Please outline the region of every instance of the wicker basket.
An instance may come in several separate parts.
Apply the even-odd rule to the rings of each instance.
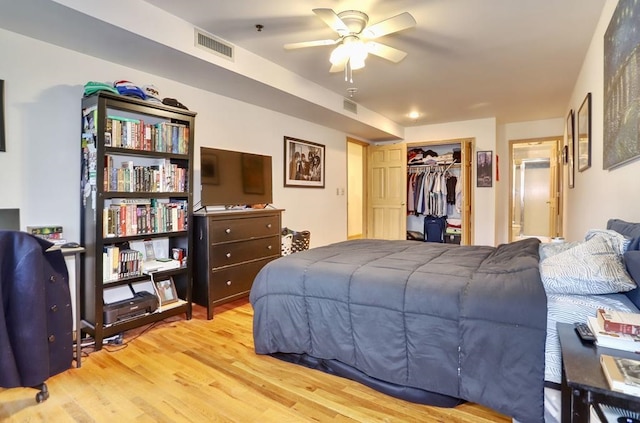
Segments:
[[[294,231],[289,229],[285,227],[282,231],[283,241],[282,255],[286,255],[297,252],[302,251],[309,249],[310,241],[310,231]],[[289,250],[285,244],[288,244],[288,240],[284,240],[288,235],[292,235],[290,251],[285,254],[285,249]]]

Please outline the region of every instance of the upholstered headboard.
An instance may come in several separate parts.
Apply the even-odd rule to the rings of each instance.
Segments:
[[[607,228],[615,231],[625,236],[631,240],[627,250],[624,255],[624,259],[627,270],[630,275],[640,287],[640,223],[632,223],[617,219],[610,219],[607,223]],[[636,288],[626,293],[626,294],[631,301],[640,309],[640,288]]]

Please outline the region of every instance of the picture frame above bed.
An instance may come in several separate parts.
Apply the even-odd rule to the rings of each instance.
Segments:
[[[4,108],[4,80],[0,79],[0,152],[6,151],[5,136]]]
[[[567,115],[565,131],[566,164],[568,165],[568,188],[574,188],[575,167],[574,164],[574,112],[572,108]]]
[[[577,116],[577,127],[578,169],[581,173],[590,167],[591,167],[591,93],[588,93],[578,111]]]

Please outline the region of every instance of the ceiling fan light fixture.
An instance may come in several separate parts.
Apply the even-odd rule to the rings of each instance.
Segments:
[[[349,65],[352,70],[356,70],[361,69],[365,67],[365,62],[364,58],[360,57],[352,56],[349,60]]]
[[[343,63],[349,58],[349,52],[347,48],[344,44],[340,44],[333,50],[330,56],[330,60],[331,64],[336,65]]]

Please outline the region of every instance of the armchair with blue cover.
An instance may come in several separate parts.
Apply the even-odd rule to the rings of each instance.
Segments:
[[[73,359],[72,312],[67,268],[61,250],[51,250],[52,244],[25,232],[13,231],[0,231],[0,387],[8,388],[19,387],[33,387],[41,390],[36,395],[36,401],[41,402],[49,398],[45,380],[68,369]]]

